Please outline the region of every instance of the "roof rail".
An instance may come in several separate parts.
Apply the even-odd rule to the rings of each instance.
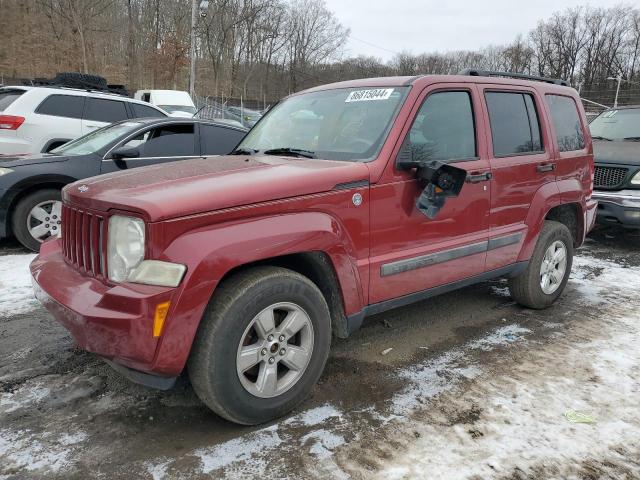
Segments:
[[[564,80],[518,73],[510,72],[493,71],[468,68],[457,73],[460,75],[475,76],[498,77],[503,77],[520,79],[538,81],[564,86],[570,86],[568,81]]]

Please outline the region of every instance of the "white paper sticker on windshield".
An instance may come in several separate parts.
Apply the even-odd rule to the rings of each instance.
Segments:
[[[392,87],[388,89],[374,89],[362,90],[354,91],[350,92],[345,101],[345,103],[350,102],[364,101],[381,100],[388,100],[394,90]]]

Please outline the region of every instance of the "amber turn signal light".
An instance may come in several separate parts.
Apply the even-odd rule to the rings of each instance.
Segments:
[[[157,305],[155,311],[153,327],[153,337],[159,337],[162,332],[164,323],[169,310],[170,305],[170,301],[166,301]]]

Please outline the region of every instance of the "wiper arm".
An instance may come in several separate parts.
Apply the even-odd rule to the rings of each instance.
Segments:
[[[230,155],[252,155],[258,152],[256,150],[248,148],[237,148],[230,153]]]
[[[592,139],[599,140],[612,141],[612,139],[606,137],[600,136],[592,136]]]
[[[290,155],[302,157],[307,158],[316,158],[315,152],[307,150],[285,147],[281,148],[277,148],[266,150],[263,153],[266,155]]]
[[[624,137],[623,140],[638,141],[640,141],[640,136],[633,136],[629,137]]]

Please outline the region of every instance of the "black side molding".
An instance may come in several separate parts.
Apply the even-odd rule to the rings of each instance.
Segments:
[[[151,374],[132,369],[107,359],[102,359],[116,371],[131,381],[135,383],[160,390],[169,390],[174,387],[177,377],[164,377]]]
[[[406,295],[367,306],[361,311],[347,317],[347,322],[349,335],[359,329],[365,317],[373,315],[404,306],[442,294],[472,285],[478,283],[502,277],[512,277],[520,275],[528,266],[528,261],[514,263],[514,264],[454,282]]]
[[[517,233],[511,234],[503,236],[493,238],[488,241],[488,251],[492,250],[506,246],[516,244],[520,242],[523,235],[522,231]]]
[[[336,184],[333,188],[333,190],[347,190],[356,188],[360,188],[369,186],[369,182],[366,178],[362,180],[342,183]]]

